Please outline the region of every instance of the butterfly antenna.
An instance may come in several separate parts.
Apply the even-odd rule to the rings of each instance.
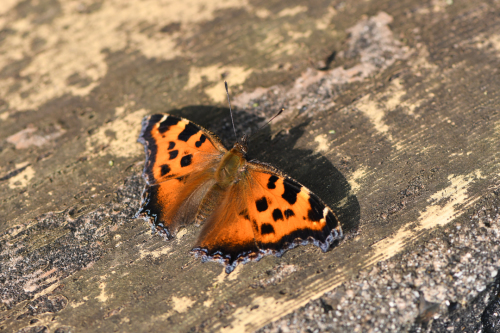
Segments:
[[[257,133],[263,128],[266,126],[277,117],[282,114],[283,110],[284,112],[285,110],[286,109],[282,108],[278,111],[278,113],[273,116],[270,120],[263,125],[255,132],[249,137],[249,139],[255,135]]]
[[[230,99],[228,91],[228,86],[226,81],[224,81],[225,87],[226,92],[229,106],[230,112],[232,123],[233,128],[236,139],[238,139],[236,132],[235,125],[234,126],[234,121],[231,106]]]

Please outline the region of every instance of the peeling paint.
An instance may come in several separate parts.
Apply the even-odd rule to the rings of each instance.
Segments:
[[[159,258],[159,257],[168,255],[172,250],[172,247],[169,245],[165,245],[155,250],[145,249],[139,249],[139,257],[142,259],[148,256],[152,256],[154,258]]]
[[[234,270],[232,273],[227,276],[227,280],[232,281],[237,280],[244,266],[245,265],[238,265]]]
[[[149,112],[143,108],[127,115],[123,118],[119,118],[102,126],[91,136],[86,140],[87,154],[97,153],[99,155],[110,154],[119,157],[127,157],[138,156],[144,153],[140,144],[136,143],[140,132],[140,124],[143,117]],[[115,133],[114,137],[107,136],[108,131]]]
[[[201,67],[191,67],[190,69],[188,82],[185,89],[192,89],[204,81],[213,84],[203,90],[214,102],[224,102],[226,98],[226,94],[223,83],[224,79],[227,80],[229,86],[235,86],[244,83],[247,78],[252,72],[250,69],[246,69],[243,67],[234,66],[212,65],[213,66]]]
[[[187,311],[194,303],[194,301],[187,297],[183,297],[179,298],[174,296],[171,301],[172,301],[173,305],[172,306],[173,310],[178,312],[181,313]]]
[[[349,180],[349,183],[351,187],[351,191],[354,193],[358,192],[361,186],[360,182],[367,174],[367,170],[368,170],[366,166],[361,166],[355,171],[354,171]]]
[[[384,12],[380,12],[375,16],[364,19],[352,27],[346,30],[351,36],[349,40],[349,49],[345,52],[344,57],[359,56],[361,62],[347,69],[342,66],[326,71],[321,71],[309,68],[295,81],[292,88],[285,91],[283,87],[277,85],[266,89],[258,88],[254,91],[236,96],[234,100],[237,106],[246,107],[249,100],[261,98],[268,90],[274,91],[276,95],[284,95],[289,108],[298,110],[305,104],[314,104],[308,102],[307,97],[304,93],[310,85],[321,83],[321,91],[332,91],[334,86],[349,83],[361,81],[377,72],[382,71],[399,59],[406,59],[410,54],[409,49],[401,44],[399,40],[395,39],[389,25],[393,20],[391,16]],[[294,42],[284,42],[284,38],[277,29],[268,33],[266,39],[256,46],[263,50],[268,50],[271,45],[283,43],[283,47],[275,52],[284,53],[292,51],[299,45]],[[324,110],[336,105],[329,97],[321,106]],[[382,118],[377,111],[373,116],[377,120]],[[380,130],[388,130],[382,122]],[[376,110],[372,105],[368,105],[370,111]],[[388,53],[392,56],[387,57]]]
[[[103,303],[107,301],[110,297],[110,295],[107,295],[105,291],[106,286],[106,282],[102,282],[99,284],[100,294],[94,298],[100,302]]]
[[[282,10],[278,13],[278,17],[291,16],[295,16],[300,13],[306,12],[308,9],[308,7],[304,6],[295,6],[297,7],[287,8],[286,8]]]
[[[417,237],[419,233],[426,229],[429,229],[444,225],[450,222],[456,217],[461,214],[471,205],[480,198],[478,197],[469,197],[467,193],[471,185],[476,181],[481,178],[481,172],[477,170],[465,176],[459,175],[460,176],[450,175],[448,178],[451,184],[444,189],[437,192],[430,197],[428,201],[434,203],[427,207],[425,211],[420,213],[418,220],[419,226],[413,229],[403,228],[393,236],[384,239],[378,242],[373,245],[374,252],[368,265],[390,258],[395,254],[401,251],[406,244]],[[443,200],[446,203],[442,204]]]
[[[392,136],[388,133],[389,127],[383,120],[385,116],[385,108],[381,107],[378,101],[373,100],[370,95],[367,95],[362,98],[356,104],[356,108],[361,111],[364,115],[368,117],[373,124],[375,129],[380,133],[386,135],[392,141]]]
[[[482,35],[478,36],[474,39],[476,43],[476,47],[481,50],[487,49],[491,47],[495,50],[495,51],[500,52],[500,34],[493,34],[488,36]]]
[[[328,28],[330,25],[332,20],[337,13],[337,11],[331,6],[329,7],[328,8],[326,14],[322,17],[320,19],[316,20],[316,28],[320,30],[324,30]]]
[[[315,149],[315,152],[319,153],[323,153],[328,151],[330,146],[327,137],[329,136],[326,134],[320,134],[314,138],[314,141],[318,143],[318,145]]]
[[[9,179],[8,180],[8,185],[10,189],[22,188],[27,187],[31,180],[35,177],[35,171],[31,166],[27,166],[23,171]]]
[[[246,0],[236,0],[209,2],[198,0],[176,2],[166,1],[128,1],[114,0],[103,2],[99,9],[91,13],[82,14],[79,8],[80,4],[73,1],[61,2],[61,9],[64,14],[55,18],[51,24],[35,25],[30,17],[18,19],[12,24],[12,28],[17,33],[7,36],[3,42],[4,53],[0,54],[0,68],[6,66],[12,61],[30,57],[30,61],[21,72],[21,76],[30,77],[30,80],[22,80],[20,89],[16,91],[9,89],[13,84],[12,78],[0,79],[0,93],[9,103],[11,107],[20,110],[35,109],[44,102],[68,93],[79,96],[86,95],[99,84],[99,80],[106,74],[108,69],[105,60],[107,53],[101,50],[117,51],[130,47],[139,50],[148,57],[171,59],[183,53],[176,46],[176,39],[179,34],[189,34],[193,24],[213,18],[213,13],[223,8],[238,8],[248,5]],[[171,34],[165,34],[160,31],[162,26],[179,20],[183,22],[182,31]],[[45,40],[45,44],[42,50],[35,52],[31,50],[30,43],[36,38]],[[72,84],[69,78],[75,75],[84,79],[77,84]],[[142,32],[141,25],[149,25],[149,33]],[[64,42],[65,47],[54,47]],[[10,7],[2,6],[2,11]]]
[[[248,331],[247,325],[251,323],[258,322],[262,319],[263,311],[265,311],[267,316],[272,316],[273,312],[283,310],[283,304],[272,297],[257,296],[253,299],[252,303],[246,306],[240,308],[235,311],[233,315],[232,325],[222,329],[219,331],[224,333],[237,332],[243,332]]]

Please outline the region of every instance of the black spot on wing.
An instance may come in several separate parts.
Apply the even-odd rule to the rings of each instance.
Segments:
[[[170,127],[176,125],[180,120],[180,119],[170,116],[168,116],[165,120],[161,122],[158,129],[160,133],[163,133],[169,130]]]
[[[275,208],[272,214],[272,218],[273,216],[274,221],[283,220],[284,220],[282,211],[280,209],[276,208],[276,210]]]
[[[169,154],[169,160],[175,159],[178,155],[178,150],[172,150],[174,151],[170,151]]]
[[[175,142],[170,141],[169,143],[168,150],[170,150],[174,148],[175,146]]]
[[[171,170],[169,166],[170,165],[165,164],[161,166],[161,176],[164,176],[170,172]]]
[[[267,187],[270,189],[275,189],[276,187],[275,182],[276,184],[276,182],[279,178],[277,176],[273,175],[271,175],[268,181]]]
[[[295,216],[294,212],[292,211],[294,210],[288,209],[284,211],[284,214],[287,219],[293,216]]]
[[[308,218],[312,221],[316,222],[320,221],[323,217],[323,210],[325,207],[324,205],[320,203],[311,196],[310,195],[309,200],[310,208],[308,212]]]
[[[262,212],[268,209],[268,205],[267,200],[265,197],[262,197],[262,198],[256,201],[256,207],[259,212]]]
[[[186,142],[194,135],[199,132],[199,128],[191,123],[187,123],[183,131],[178,135],[178,139],[182,141]]]
[[[282,196],[288,203],[292,205],[295,204],[295,203],[297,199],[297,195],[300,191],[302,186],[296,183],[289,179],[284,179],[283,183],[284,185],[284,192]]]
[[[198,141],[196,141],[195,145],[198,149],[206,140],[206,137],[203,133]]]
[[[240,216],[243,216],[243,218],[249,221],[250,221],[250,217],[249,216],[248,211],[249,210],[245,209],[240,212],[239,213]]]
[[[275,231],[272,225],[271,224],[264,223],[261,227],[261,234],[263,235],[268,234],[275,233]]]
[[[192,162],[192,155],[190,154],[182,157],[180,163],[181,167],[185,167],[190,165]]]

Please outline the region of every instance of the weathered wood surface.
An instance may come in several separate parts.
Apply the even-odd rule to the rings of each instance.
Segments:
[[[383,330],[406,330],[423,312],[418,303],[419,291],[428,302],[442,306],[432,313],[446,313],[446,303],[466,305],[494,280],[499,267],[499,218],[491,208],[489,222],[468,220],[488,198],[498,196],[500,151],[500,73],[500,1],[417,1],[194,1],[3,0],[0,9],[0,272],[1,294],[0,331],[73,331],[253,331],[289,313],[302,313],[300,307],[343,285],[385,273],[396,287],[410,289],[409,297],[369,318],[343,317],[337,328],[350,327],[365,331],[378,325]],[[297,247],[280,258],[270,257],[237,268],[228,276],[218,263],[202,263],[188,253],[198,231],[193,226],[169,243],[151,234],[144,221],[132,219],[138,207],[142,185],[143,149],[136,141],[143,115],[161,112],[177,113],[220,134],[228,145],[233,140],[222,81],[228,79],[237,109],[235,119],[239,132],[253,130],[283,105],[288,110],[250,144],[251,156],[279,167],[310,188],[339,213],[347,238],[326,254],[313,246]],[[453,276],[454,262],[450,257],[454,249],[462,249],[461,255],[482,256],[476,268]],[[438,250],[446,267],[439,270],[423,252],[431,238],[448,245]],[[365,303],[382,309],[388,302],[359,293]],[[393,272],[410,258],[418,263],[397,274]],[[278,331],[291,323],[281,322],[265,328]],[[445,240],[452,232],[458,232],[455,242]],[[456,231],[459,218],[467,233]],[[342,314],[332,311],[329,321]],[[394,319],[394,326],[388,326],[388,315]],[[393,292],[384,287],[386,300]]]

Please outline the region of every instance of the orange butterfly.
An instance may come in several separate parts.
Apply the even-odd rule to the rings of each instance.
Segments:
[[[325,252],[335,240],[342,238],[342,230],[336,215],[312,192],[279,170],[265,163],[246,159],[247,147],[246,134],[228,151],[216,135],[186,119],[166,114],[156,114],[144,118],[139,141],[145,146],[146,159],[143,176],[146,182],[140,209],[136,216],[145,218],[154,230],[167,239],[173,238],[179,228],[194,223],[203,225],[200,235],[192,251],[201,255],[203,261],[212,260],[226,265],[226,272],[230,273],[240,261],[259,260],[263,255],[274,254],[278,256],[300,244],[313,243]]]

